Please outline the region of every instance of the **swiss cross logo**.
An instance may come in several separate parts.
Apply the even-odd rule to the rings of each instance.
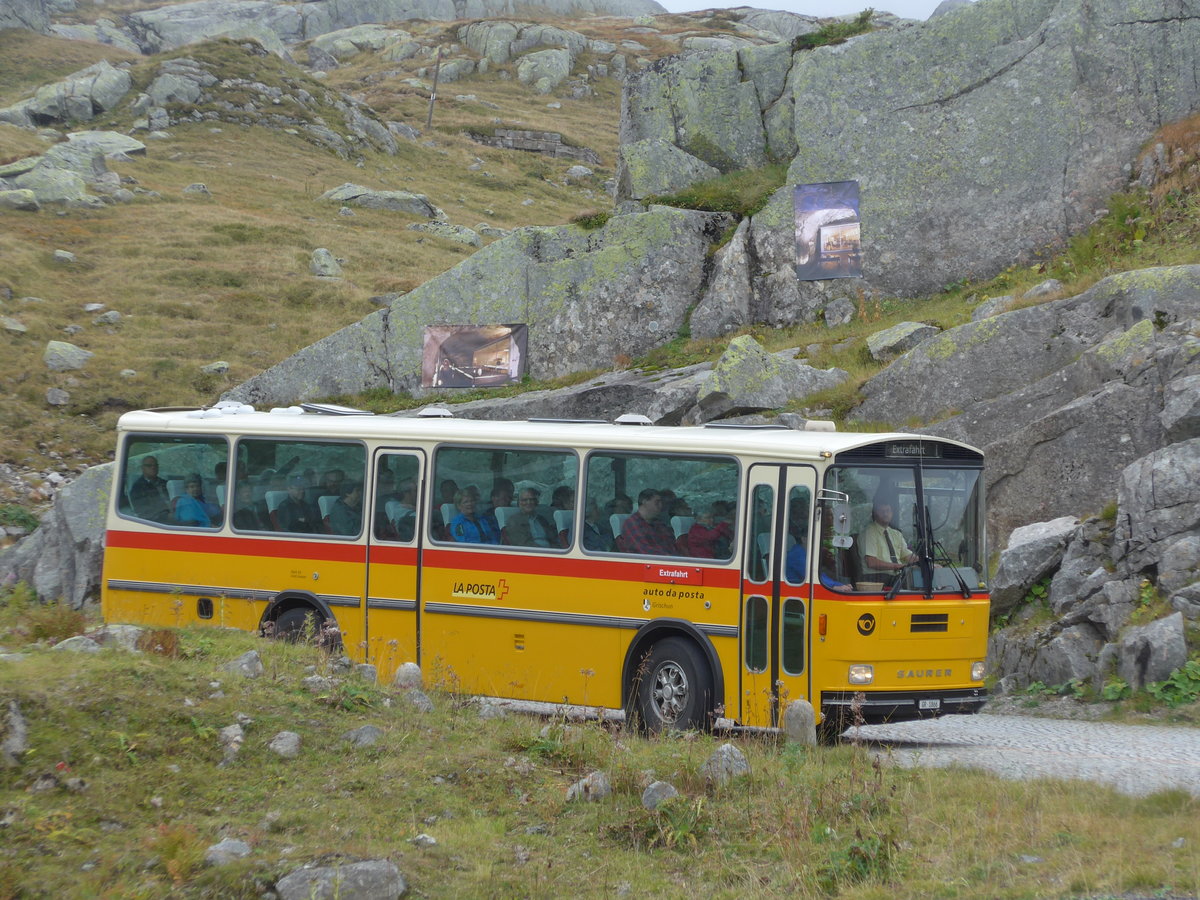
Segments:
[[[509,589],[505,578],[501,578],[498,582],[497,600],[503,600]]]

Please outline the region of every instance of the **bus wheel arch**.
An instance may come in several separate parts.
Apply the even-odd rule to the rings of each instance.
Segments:
[[[666,619],[649,623],[641,628],[627,651],[623,669],[622,696],[627,720],[635,729],[655,731],[670,728],[709,730],[715,725],[716,709],[724,695],[724,680],[718,657],[710,639],[687,621]],[[682,714],[679,721],[665,721],[661,711],[673,709]],[[684,691],[687,696],[679,697],[677,691]]]
[[[296,591],[288,591],[276,595],[268,604],[262,615],[259,628],[261,635],[290,640],[298,640],[302,634],[310,615],[315,617],[316,637],[322,638],[327,632],[327,622],[336,626],[336,619],[327,603],[311,593]]]

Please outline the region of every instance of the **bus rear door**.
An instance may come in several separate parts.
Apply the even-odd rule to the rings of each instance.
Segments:
[[[387,683],[402,662],[419,662],[419,623],[420,561],[422,534],[421,502],[425,465],[422,451],[384,448],[376,451],[373,467],[373,494],[369,508],[371,522],[366,584],[367,610],[365,659],[376,666],[382,683]]]

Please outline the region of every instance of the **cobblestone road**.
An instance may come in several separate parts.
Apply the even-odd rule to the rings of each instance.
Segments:
[[[869,725],[846,732],[848,738],[857,733],[867,741],[880,743],[877,752],[888,753],[902,767],[960,765],[987,770],[1006,778],[1027,779],[1042,777],[1073,778],[1108,784],[1127,794],[1142,795],[1178,787],[1200,797],[1200,729],[1129,725],[1005,715],[964,715],[886,725]]]

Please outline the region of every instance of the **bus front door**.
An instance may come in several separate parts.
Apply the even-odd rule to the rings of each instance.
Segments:
[[[750,467],[745,511],[742,586],[741,721],[748,725],[779,727],[787,704],[795,700],[811,700],[808,669],[810,584],[813,538],[813,498],[816,482],[816,471],[808,466],[761,464]]]
[[[421,498],[423,494],[424,458],[420,450],[378,449],[373,464],[373,494],[370,506],[370,540],[367,560],[365,650],[366,661],[376,666],[381,683],[388,683],[399,666],[406,662],[419,662],[419,608],[421,533]]]

